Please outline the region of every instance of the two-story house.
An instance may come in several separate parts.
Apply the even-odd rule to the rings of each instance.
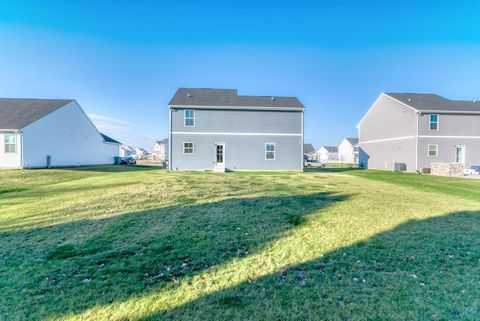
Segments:
[[[338,160],[343,163],[353,164],[357,164],[358,162],[358,138],[344,138],[338,147]]]
[[[406,165],[406,171],[412,171],[426,169],[431,167],[431,163],[463,163],[467,169],[474,165],[480,165],[480,101],[450,100],[435,94],[391,93],[382,93],[358,125],[359,137],[359,157],[360,166],[367,168],[392,169],[395,163],[402,163]]]
[[[235,170],[303,170],[303,126],[304,106],[296,97],[250,96],[239,95],[235,89],[209,89],[179,88],[169,104],[170,132],[169,168],[176,170],[212,170],[216,171]]]
[[[155,141],[152,156],[155,161],[159,161],[163,162],[168,160],[168,149],[169,151],[168,144],[168,138],[167,138],[160,141]]]

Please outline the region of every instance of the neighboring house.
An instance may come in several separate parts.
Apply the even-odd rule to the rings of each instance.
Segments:
[[[358,164],[358,138],[344,138],[338,147],[338,160],[343,163],[354,164]]]
[[[149,157],[150,153],[146,150],[144,148],[140,148],[139,147],[135,148],[135,155],[137,159],[145,159]]]
[[[324,162],[337,162],[338,160],[338,147],[336,146],[323,146],[317,151],[316,156],[315,156],[317,160]]]
[[[303,149],[304,159],[307,160],[312,159],[316,151],[312,144],[305,144],[303,145]]]
[[[391,93],[382,93],[358,125],[359,135],[359,163],[365,168],[392,169],[395,163],[404,163],[407,171],[427,169],[431,167],[431,163],[443,162],[448,163],[462,163],[468,168],[474,165],[480,165],[480,102],[470,101],[450,100],[435,94]]]
[[[126,145],[122,145],[120,148],[120,156],[123,157],[129,157],[133,156],[134,157],[136,156],[136,152],[135,148]]]
[[[303,170],[303,123],[304,107],[300,101],[295,97],[249,96],[238,95],[236,89],[202,89],[180,88],[169,103],[170,123],[170,169],[187,170],[209,170],[222,171],[227,169],[232,170]]]
[[[79,105],[75,100],[45,99],[16,99],[0,98],[0,167],[19,168],[25,168],[106,164],[113,164],[115,156],[119,155],[120,142],[100,133]]]
[[[168,149],[169,151],[168,144],[168,138],[165,139],[161,141],[156,141],[154,145],[153,152],[153,160],[162,162],[168,160]]]

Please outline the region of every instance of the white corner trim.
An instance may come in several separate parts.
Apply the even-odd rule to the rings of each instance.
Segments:
[[[172,132],[172,134],[185,135],[221,135],[242,136],[304,136],[300,133],[298,134],[288,133],[241,133],[221,132]]]
[[[415,136],[413,135],[411,136],[407,136],[391,138],[381,139],[375,140],[363,141],[359,141],[359,145],[364,144],[375,143],[384,142],[393,141],[409,139],[415,138]]]

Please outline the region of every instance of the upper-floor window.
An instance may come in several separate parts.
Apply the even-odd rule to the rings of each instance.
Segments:
[[[265,146],[265,159],[268,160],[275,160],[275,144],[273,143],[266,143]]]
[[[193,154],[194,152],[194,143],[192,142],[184,142],[183,145],[183,153],[186,154]]]
[[[428,147],[428,156],[438,156],[438,145],[434,144],[429,144]]]
[[[429,117],[429,129],[432,130],[438,130],[439,116],[438,114],[430,114]]]
[[[16,153],[16,135],[14,134],[6,134],[4,135],[5,153]]]
[[[195,110],[191,109],[186,109],[184,112],[184,126],[187,127],[191,127],[195,126]]]

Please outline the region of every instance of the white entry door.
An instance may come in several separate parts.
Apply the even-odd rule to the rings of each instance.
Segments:
[[[465,164],[465,146],[463,145],[456,145],[455,148],[455,161],[456,163]]]
[[[225,170],[225,143],[216,143],[214,146],[214,171],[224,172]]]

